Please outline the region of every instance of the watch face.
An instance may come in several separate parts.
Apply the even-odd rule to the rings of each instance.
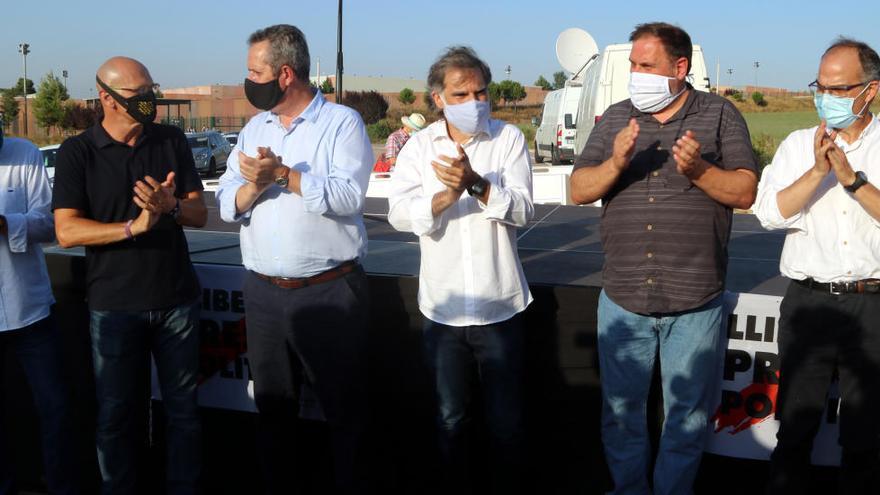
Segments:
[[[282,187],[287,187],[289,180],[287,177],[280,177],[276,179],[275,180],[275,184]]]

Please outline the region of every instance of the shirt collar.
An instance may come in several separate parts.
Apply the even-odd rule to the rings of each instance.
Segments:
[[[321,92],[322,91],[314,90],[314,94],[313,98],[307,107],[302,111],[300,115],[293,119],[292,124],[298,123],[304,121],[309,121],[313,123],[317,121],[320,111],[326,101]],[[280,126],[280,118],[278,114],[267,110],[265,122],[268,123],[276,123]]]
[[[104,148],[115,144],[119,145],[128,146],[124,143],[121,143],[113,139],[102,125],[102,122],[97,122],[91,129],[91,135],[92,139],[98,148]],[[145,124],[143,127],[143,131],[140,136],[138,136],[135,146],[139,145],[153,133],[153,124]]]
[[[442,118],[421,132],[429,132],[429,134],[434,141],[443,138],[451,140],[451,138],[448,133],[445,119]],[[490,118],[488,121],[487,129],[480,131],[467,142],[471,142],[482,136],[489,138],[494,137],[498,130],[495,124],[495,120]]]
[[[861,146],[865,139],[871,137],[876,134],[878,125],[877,122],[877,116],[872,113],[871,121],[862,131],[857,139],[851,143],[847,143],[839,134],[836,141],[839,146],[846,151],[852,151]]]

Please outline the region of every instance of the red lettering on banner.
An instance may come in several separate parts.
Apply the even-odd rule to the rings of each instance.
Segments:
[[[201,319],[200,370],[198,381],[199,385],[219,371],[224,369],[243,354],[247,352],[246,333],[246,323],[244,317],[237,321],[225,321],[219,322],[207,319]]]
[[[721,403],[710,421],[715,423],[715,433],[729,427],[734,428],[729,434],[734,435],[764,421],[775,413],[778,388],[779,372],[775,370],[774,379],[768,379],[759,383],[754,383],[739,391],[722,390]]]

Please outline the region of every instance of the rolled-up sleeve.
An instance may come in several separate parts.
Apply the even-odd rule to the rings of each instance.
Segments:
[[[411,232],[419,236],[429,235],[439,228],[439,219],[434,217],[432,207],[433,195],[426,194],[423,187],[422,170],[417,160],[419,155],[418,146],[412,144],[403,148],[398,156],[395,168],[391,180],[391,190],[389,194],[389,223],[397,230],[405,232]]]
[[[239,222],[250,217],[251,209],[241,213],[236,212],[236,197],[238,189],[246,184],[246,180],[241,176],[238,157],[242,140],[245,132],[243,130],[239,137],[238,142],[228,157],[226,170],[220,178],[216,196],[219,211],[222,220],[229,223]]]
[[[519,227],[525,226],[534,214],[532,176],[531,167],[527,145],[522,132],[512,126],[507,126],[507,145],[508,151],[505,162],[498,177],[497,183],[493,182],[490,188],[487,204],[478,201],[479,206],[484,210],[484,214],[487,219]]]
[[[40,151],[35,148],[29,155],[26,164],[26,212],[8,213],[4,215],[7,225],[7,234],[10,251],[14,253],[23,253],[27,251],[29,244],[36,244],[53,241],[55,237],[54,232],[54,219],[51,211],[52,191],[49,183],[47,171],[43,165]]]
[[[754,213],[764,228],[769,230],[776,229],[805,229],[805,224],[802,220],[802,210],[785,219],[779,209],[777,197],[778,193],[792,184],[805,171],[804,164],[798,162],[804,159],[797,151],[793,136],[789,136],[780,145],[770,165],[764,168],[760,182],[758,186],[757,197],[753,209]]]
[[[322,176],[302,170],[300,186],[306,212],[340,216],[350,216],[360,214],[363,209],[373,161],[373,151],[364,125],[359,115],[353,112],[346,112],[336,130],[335,142],[327,176]]]

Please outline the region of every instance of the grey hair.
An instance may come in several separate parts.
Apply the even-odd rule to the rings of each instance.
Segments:
[[[824,53],[823,57],[830,52],[839,48],[851,48],[856,50],[858,54],[863,74],[863,80],[868,81],[880,80],[880,57],[877,52],[865,43],[854,39],[841,36],[834,41]]]
[[[451,46],[433,63],[429,70],[427,82],[429,90],[440,93],[444,88],[445,75],[449,68],[466,69],[473,69],[479,71],[482,75],[484,82],[487,86],[491,81],[491,71],[486,63],[480,59],[472,48],[465,46]]]
[[[310,64],[310,59],[308,47],[305,37],[301,30],[294,26],[286,24],[278,24],[258,30],[251,34],[248,39],[248,44],[251,45],[268,40],[270,48],[267,63],[272,69],[274,74],[278,74],[283,65],[290,66],[299,80],[307,84],[309,80]]]

